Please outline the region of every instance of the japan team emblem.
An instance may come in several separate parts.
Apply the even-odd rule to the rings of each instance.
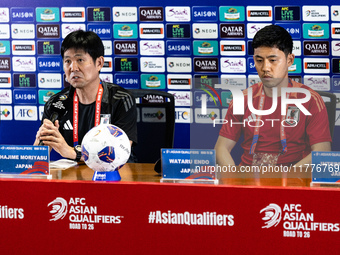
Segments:
[[[287,114],[285,123],[286,122],[289,125],[294,126],[292,125],[296,126],[298,123],[300,119],[300,109],[298,107],[294,106],[288,106]]]

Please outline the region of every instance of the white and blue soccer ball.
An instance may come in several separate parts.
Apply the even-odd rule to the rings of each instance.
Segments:
[[[102,172],[112,171],[117,170],[127,162],[130,156],[131,150],[130,142],[128,137],[124,131],[116,126],[109,124],[100,124],[87,132],[83,139],[82,144],[82,155],[87,166],[95,171]]]

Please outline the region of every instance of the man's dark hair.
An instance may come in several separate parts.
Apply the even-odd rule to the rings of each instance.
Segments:
[[[270,26],[266,26],[258,31],[255,35],[252,44],[253,49],[260,47],[275,47],[284,52],[286,56],[287,56],[292,53],[293,45],[293,43],[291,35],[285,29],[280,26],[276,25],[268,25]]]
[[[104,47],[102,41],[97,34],[91,31],[88,31],[78,30],[68,34],[64,40],[63,40],[61,48],[61,54],[62,58],[64,58],[64,54],[68,49],[72,49],[83,50],[91,56],[94,62],[95,62],[98,57],[103,56],[104,56]]]

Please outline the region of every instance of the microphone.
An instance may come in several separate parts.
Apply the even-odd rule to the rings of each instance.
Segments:
[[[50,108],[52,112],[51,116],[50,116],[49,120],[54,124],[57,119],[58,121],[58,118],[64,116],[66,113],[68,109],[70,104],[70,100],[66,100],[69,98],[67,96],[63,95],[61,95],[56,101],[52,101],[51,105],[50,103]],[[44,145],[43,141],[41,141],[40,140],[39,145]]]

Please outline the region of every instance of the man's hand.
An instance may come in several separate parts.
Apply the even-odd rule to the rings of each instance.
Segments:
[[[54,125],[49,119],[44,119],[43,123],[39,129],[36,135],[36,139],[34,143],[34,145],[38,145],[40,141],[42,141],[44,145],[49,146],[50,150],[52,148],[63,157],[73,159],[77,158],[76,157],[76,153],[73,148],[68,145],[65,140],[63,136],[60,134],[59,129],[59,122],[60,121],[56,120]]]

